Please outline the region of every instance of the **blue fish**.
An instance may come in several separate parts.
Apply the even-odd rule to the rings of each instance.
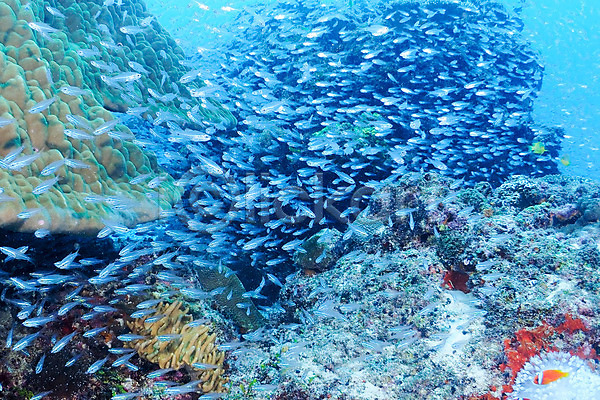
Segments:
[[[161,369],[151,372],[146,375],[146,377],[150,379],[154,379],[159,377],[174,370],[174,368],[164,368],[166,369]]]
[[[123,334],[116,337],[120,340],[124,342],[127,342],[145,339],[148,338],[145,336],[133,334]]]
[[[81,303],[77,301],[72,301],[74,302],[70,302],[60,307],[60,308],[57,315],[62,316],[66,314],[73,308],[79,304],[81,304]]]
[[[118,394],[112,397],[111,400],[128,400],[134,398],[139,397],[143,395],[143,392],[137,392],[133,393],[126,393]]]
[[[38,332],[28,335],[24,337],[16,343],[12,349],[14,351],[19,351],[24,349],[29,345],[40,335],[41,331],[38,331]]]
[[[131,352],[120,357],[112,363],[113,368],[114,367],[117,367],[125,364],[129,362],[129,358],[130,359],[136,354],[135,352]]]
[[[70,367],[78,360],[82,357],[83,353],[81,353],[74,355],[72,358],[67,361],[65,365],[66,367]]]
[[[109,358],[107,355],[106,357],[95,362],[91,365],[90,366],[86,371],[87,374],[92,374],[96,373],[108,360]]]
[[[23,322],[23,326],[30,327],[39,327],[44,326],[48,323],[55,320],[57,316],[53,315],[49,315],[51,316],[43,316],[31,318],[28,319]]]
[[[65,336],[58,341],[56,343],[53,347],[51,351],[53,354],[58,352],[62,350],[73,338],[77,333],[79,331],[75,331]]]
[[[54,392],[51,390],[49,391],[47,391],[39,393],[30,398],[30,400],[39,400],[51,393]]]
[[[40,358],[36,366],[35,373],[38,374],[42,371],[46,355],[45,352]]]
[[[106,327],[98,327],[85,332],[84,334],[83,332],[83,337],[89,338],[93,337],[98,334],[106,330],[108,328]]]

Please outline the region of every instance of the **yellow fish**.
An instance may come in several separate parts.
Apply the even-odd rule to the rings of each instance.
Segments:
[[[535,142],[530,148],[531,151],[536,154],[542,154],[547,151],[546,150],[544,144],[541,142]]]
[[[570,156],[565,154],[560,159],[561,164],[563,164],[565,166],[569,166],[571,162],[570,160]]]

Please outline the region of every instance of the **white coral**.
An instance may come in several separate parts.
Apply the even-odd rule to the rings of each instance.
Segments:
[[[565,352],[549,352],[531,358],[518,373],[513,387],[514,391],[509,395],[509,399],[515,400],[524,398],[532,400],[600,400],[600,376],[593,371],[588,362],[578,357]],[[534,383],[534,379],[537,374],[546,370],[560,370],[569,374],[565,377],[544,385]]]

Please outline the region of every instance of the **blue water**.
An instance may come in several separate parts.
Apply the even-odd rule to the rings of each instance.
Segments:
[[[569,175],[577,175],[600,180],[600,136],[597,131],[600,124],[600,33],[599,27],[600,15],[600,3],[595,0],[502,0],[506,7],[520,14],[524,24],[524,35],[538,52],[545,68],[544,83],[535,105],[534,118],[538,123],[563,127],[565,131],[562,155],[570,160],[570,165],[566,166],[558,163],[562,172]],[[229,24],[244,7],[251,9],[261,4],[273,4],[274,0],[252,0],[223,2],[216,0],[195,1],[179,0],[170,2],[165,8],[165,3],[157,0],[147,0],[149,9],[175,38],[188,54],[209,49],[216,40],[236,33],[230,29],[236,25]],[[348,0],[343,0],[340,4],[350,4]]]

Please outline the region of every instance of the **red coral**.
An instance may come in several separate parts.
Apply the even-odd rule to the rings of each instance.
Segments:
[[[451,270],[447,270],[443,278],[442,286],[451,290],[459,290],[465,293],[469,293],[470,291],[467,284],[469,279],[469,275],[465,273],[457,271]]]
[[[552,344],[556,338],[555,335],[564,333],[571,334],[577,331],[581,331],[586,332],[588,329],[580,318],[574,319],[567,314],[564,321],[561,325],[554,327],[545,322],[539,327],[532,329],[528,329],[524,328],[516,332],[514,339],[505,339],[504,343],[507,362],[500,365],[500,369],[504,372],[507,368],[512,371],[511,378],[511,385],[517,374],[529,359],[534,356],[539,354],[543,351],[547,352],[558,351]]]
[[[507,361],[499,366],[500,370],[504,372],[509,368],[511,372],[511,379],[509,385],[503,385],[502,390],[503,394],[512,392],[512,385],[518,373],[529,360],[530,358],[543,352],[559,351],[552,343],[557,343],[557,339],[562,339],[561,342],[568,342],[569,337],[577,331],[588,332],[589,330],[581,319],[572,317],[568,313],[564,318],[564,322],[557,326],[554,326],[546,322],[536,328],[530,329],[525,328],[518,330],[515,334],[514,338],[505,339],[504,343],[506,359]],[[579,344],[578,346],[574,345],[571,350],[571,354],[576,355],[584,359],[598,359],[597,355],[593,348],[588,344]],[[488,393],[475,398],[479,400],[484,400],[499,399],[490,393]],[[491,392],[495,391],[494,387]]]

